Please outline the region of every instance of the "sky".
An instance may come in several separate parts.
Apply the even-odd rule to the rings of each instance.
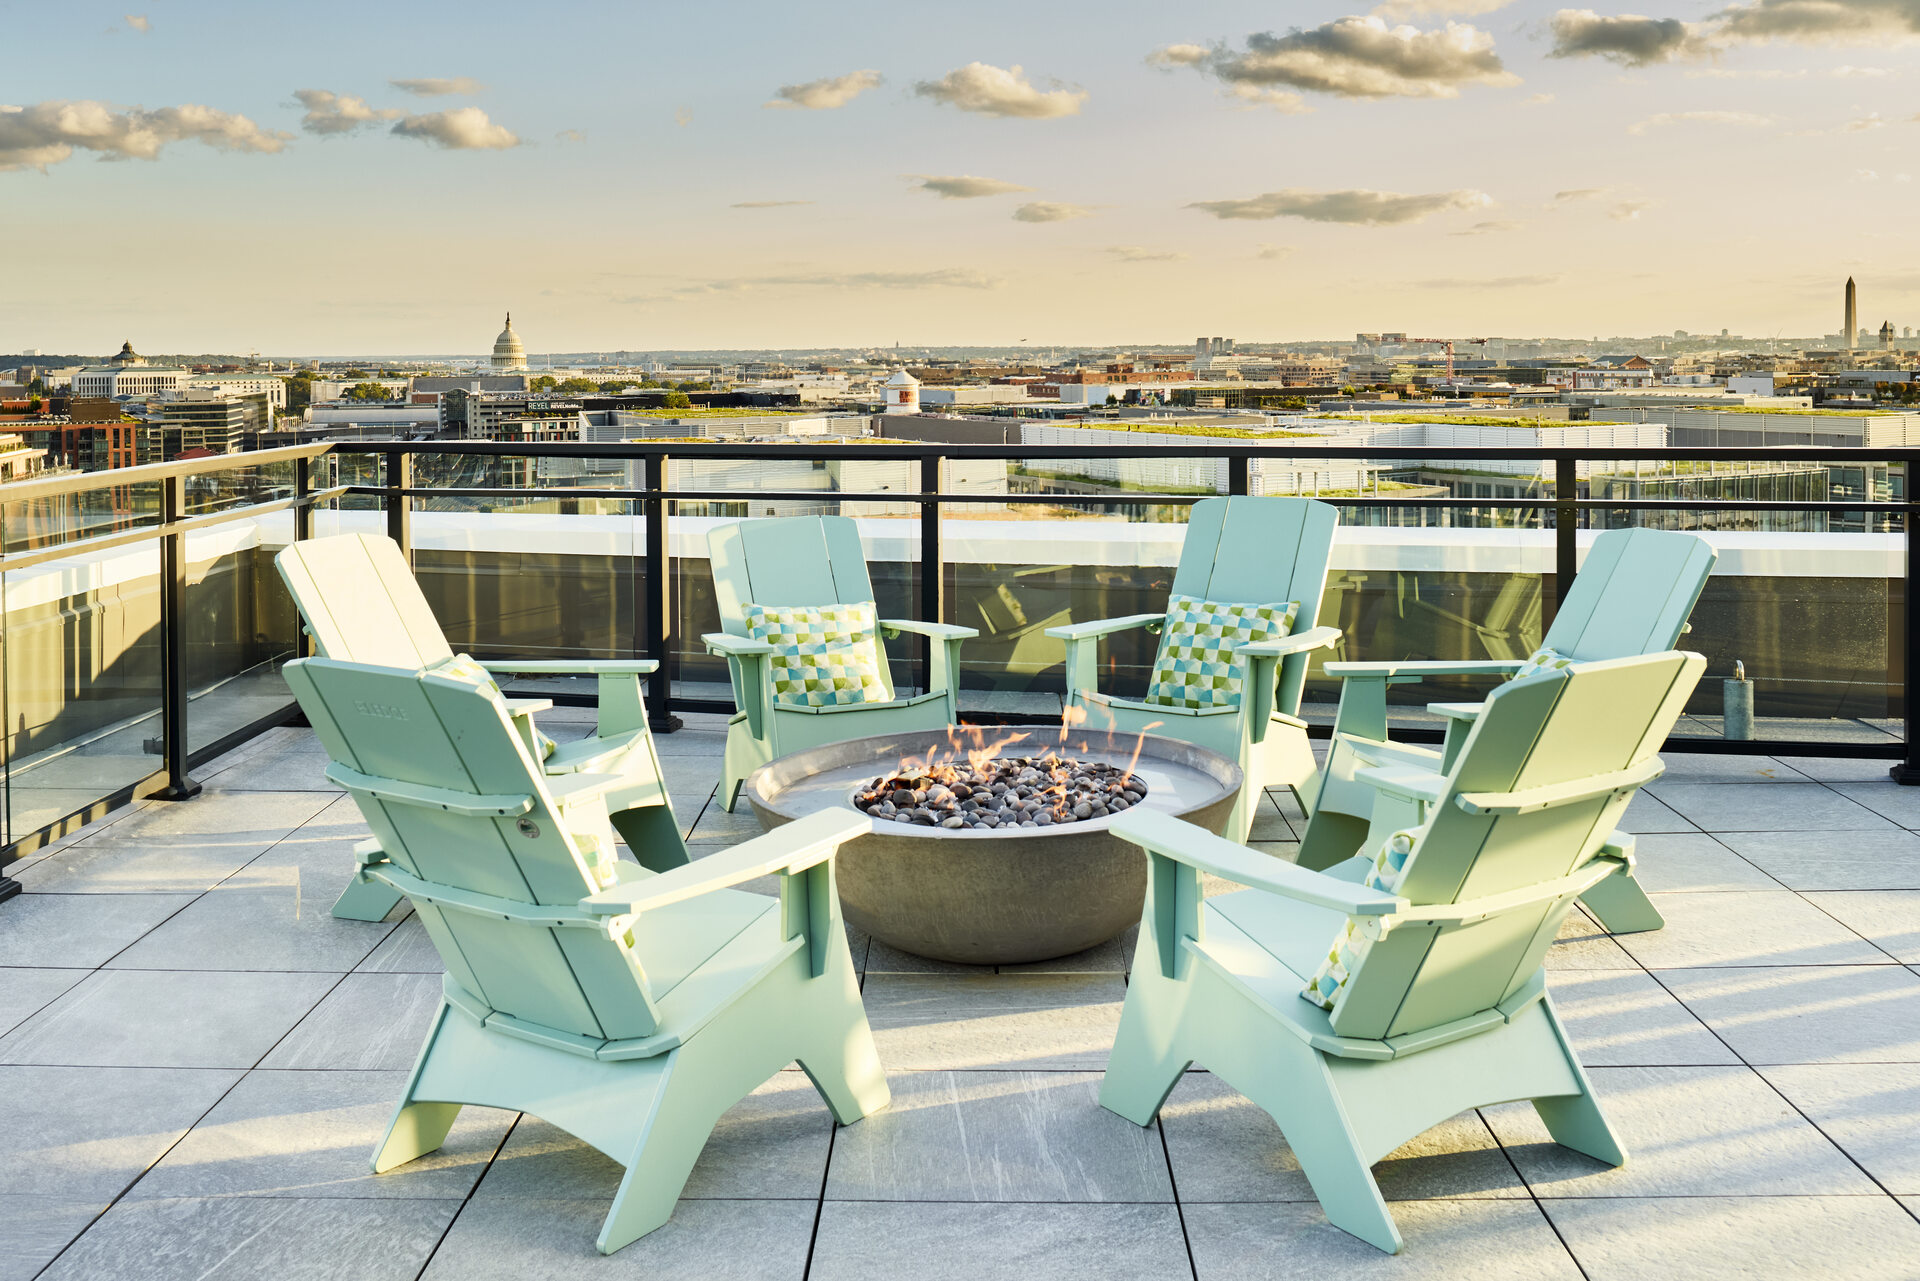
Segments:
[[[107,352],[129,338],[142,351],[336,355],[485,352],[509,309],[529,351],[923,345],[1189,343],[1199,334],[1284,342],[1391,329],[1436,336],[1604,336],[1672,331],[1808,336],[1838,331],[1844,278],[1859,279],[1862,324],[1920,325],[1915,203],[1920,172],[1920,0],[1630,0],[1648,13],[1517,0],[1392,0],[1378,8],[1316,3],[744,3],[223,3],[0,0],[8,49],[0,89],[0,351]]]

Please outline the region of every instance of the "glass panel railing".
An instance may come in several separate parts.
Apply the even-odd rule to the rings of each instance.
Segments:
[[[0,598],[5,608],[3,701],[7,836],[10,842],[141,783],[160,768],[162,677],[160,622],[160,558],[157,540],[100,550],[76,546],[69,555],[0,572]]]
[[[182,620],[188,685],[187,746],[195,753],[274,715],[285,712],[293,701],[279,668],[297,654],[299,627],[297,613],[272,559],[291,535],[291,513],[277,513],[259,521],[239,520],[196,531],[185,539],[187,570]]]

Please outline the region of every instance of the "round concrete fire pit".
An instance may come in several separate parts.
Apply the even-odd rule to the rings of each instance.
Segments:
[[[1112,816],[1050,826],[955,830],[890,822],[842,847],[835,864],[846,920],[878,940],[928,958],[975,964],[1007,964],[1044,960],[1081,951],[1112,938],[1140,918],[1146,888],[1146,861],[1140,850],[1111,833]],[[925,758],[947,746],[945,734],[925,733],[859,738],[783,757],[753,773],[743,789],[755,813],[768,829],[830,806],[853,809],[852,796],[907,758]],[[1243,780],[1239,767],[1223,756],[1171,738],[1075,732],[1060,755],[1127,768],[1140,744],[1133,770],[1149,787],[1140,808],[1168,812],[1216,832],[1225,824]],[[1044,750],[1054,739],[1044,732],[1013,750],[1024,752]]]

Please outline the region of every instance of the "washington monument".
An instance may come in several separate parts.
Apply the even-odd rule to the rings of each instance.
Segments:
[[[1843,334],[1845,348],[1850,351],[1855,349],[1858,330],[1857,321],[1856,288],[1853,278],[1849,276],[1845,289],[1845,312]]]

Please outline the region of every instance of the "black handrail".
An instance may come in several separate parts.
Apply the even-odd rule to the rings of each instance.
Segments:
[[[648,680],[652,724],[663,733],[679,727],[674,710],[719,710],[731,705],[672,697],[671,571],[666,565],[669,510],[678,501],[739,500],[743,490],[673,489],[671,459],[855,459],[917,463],[916,490],[866,493],[756,490],[751,498],[900,504],[918,509],[921,550],[916,608],[924,619],[943,622],[946,594],[940,513],[945,506],[974,504],[1192,504],[1204,494],[985,494],[942,491],[943,466],[949,460],[1182,458],[1225,461],[1227,493],[1250,493],[1253,460],[1439,462],[1526,460],[1544,463],[1537,496],[1453,498],[1344,494],[1329,499],[1343,506],[1531,510],[1553,519],[1557,596],[1569,587],[1576,567],[1578,511],[1591,509],[1898,513],[1903,517],[1908,555],[1900,614],[1904,629],[1888,684],[1903,689],[1920,656],[1920,593],[1913,589],[1915,558],[1920,555],[1920,497],[1909,484],[1902,500],[1816,501],[1579,498],[1578,463],[1755,462],[1900,465],[1911,476],[1920,448],[1822,447],[1452,447],[1307,444],[1297,437],[1218,444],[1197,436],[1172,443],[984,445],[911,442],[753,444],[685,441],[620,443],[345,440],[26,481],[0,486],[0,505],[151,484],[160,497],[158,522],[58,545],[0,554],[0,573],[134,542],[156,540],[162,552],[162,769],[0,849],[0,866],[131,798],[155,795],[179,799],[199,791],[189,770],[267,729],[298,717],[293,704],[196,751],[187,750],[183,604],[186,535],[196,530],[291,509],[296,540],[312,537],[314,510],[343,496],[375,496],[384,510],[387,529],[410,558],[412,501],[422,498],[600,498],[639,502],[645,523],[648,590],[632,632],[659,668]],[[414,459],[434,455],[632,460],[641,463],[640,487],[432,487],[416,483]],[[182,486],[188,477],[292,462],[294,495],[202,515],[184,515]],[[1773,754],[1900,758],[1891,773],[1901,783],[1920,784],[1920,757],[1913,753],[1920,711],[1905,698],[1906,744],[1888,745],[1772,740],[1752,744],[1676,739],[1668,746],[1685,751],[1767,751]],[[316,485],[313,464],[330,456],[371,456],[380,460],[379,483]],[[0,875],[0,900],[19,890],[15,882]],[[1438,734],[1400,731],[1415,742]]]

